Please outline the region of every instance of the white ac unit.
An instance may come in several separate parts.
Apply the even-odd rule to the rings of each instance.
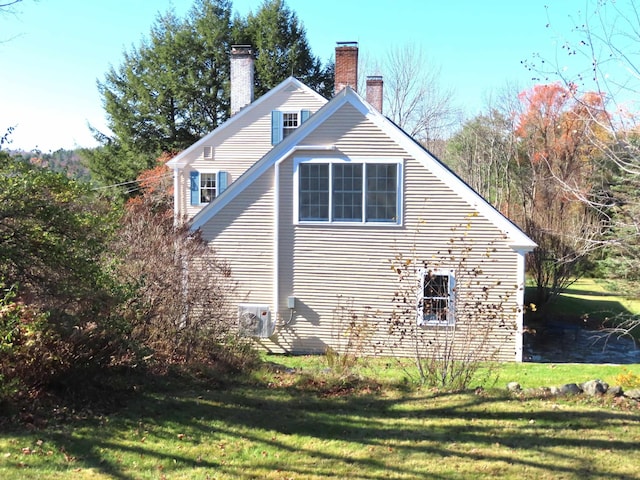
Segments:
[[[275,321],[272,321],[270,309],[268,305],[254,304],[240,304],[238,307],[238,321],[239,331],[241,335],[250,337],[265,338],[272,336],[275,330]]]

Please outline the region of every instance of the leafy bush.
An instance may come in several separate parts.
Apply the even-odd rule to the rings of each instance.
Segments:
[[[634,373],[623,367],[621,372],[616,377],[616,383],[623,387],[627,388],[632,389],[640,388],[640,376]]]
[[[22,396],[48,382],[59,370],[64,363],[62,356],[63,350],[56,337],[48,328],[47,315],[16,301],[17,290],[15,286],[9,289],[0,283],[0,393],[5,401],[15,397]]]

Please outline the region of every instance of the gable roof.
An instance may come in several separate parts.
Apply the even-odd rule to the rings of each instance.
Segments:
[[[450,187],[500,230],[506,234],[512,248],[529,251],[536,247],[535,243],[520,229],[432,154],[394,123],[380,113],[348,86],[327,103],[291,134],[259,160],[234,182],[217,198],[194,216],[191,222],[191,230],[197,230],[203,226],[240,193],[249,186],[271,167],[298,150],[330,151],[335,149],[335,145],[309,145],[303,143],[304,139],[327,120],[339,109],[346,104],[350,104],[376,125],[410,155],[427,168],[438,178]]]
[[[259,98],[255,101],[244,107],[237,113],[231,117],[221,125],[181,152],[171,159],[166,165],[170,168],[183,168],[191,163],[190,154],[202,148],[202,146],[211,144],[213,139],[221,133],[230,128],[244,117],[251,114],[253,110],[260,105],[269,101],[274,97],[281,93],[293,88],[303,90],[319,99],[323,103],[329,102],[328,100],[300,81],[293,77],[288,77],[275,87]]]

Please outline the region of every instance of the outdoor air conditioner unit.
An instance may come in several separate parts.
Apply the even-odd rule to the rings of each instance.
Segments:
[[[238,317],[239,331],[241,335],[250,337],[265,338],[272,336],[275,330],[275,323],[271,318],[271,313],[268,305],[252,304],[240,304],[238,307]]]

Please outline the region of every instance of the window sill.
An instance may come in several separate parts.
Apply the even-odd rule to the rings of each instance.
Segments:
[[[306,220],[294,222],[294,225],[305,226],[344,226],[351,227],[355,226],[376,227],[401,227],[402,223],[392,221],[386,222],[368,222],[346,221],[342,222],[338,221],[319,221]]]

